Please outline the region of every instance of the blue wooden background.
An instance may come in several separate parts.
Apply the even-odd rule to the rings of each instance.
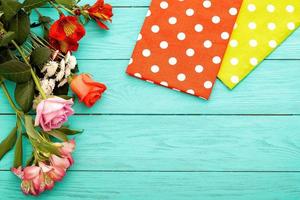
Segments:
[[[147,83],[127,76],[125,70],[149,5],[150,0],[109,0],[115,8],[113,22],[108,32],[100,30],[94,22],[87,25],[87,35],[81,42],[80,50],[77,54],[81,71],[90,72],[97,80],[105,82],[109,89],[101,101],[91,109],[78,104],[74,107],[78,113],[70,119],[74,128],[84,128],[85,132],[77,137],[77,148],[74,154],[75,164],[62,182],[57,184],[53,191],[44,193],[40,198],[44,200],[55,199],[75,200],[79,199],[104,200],[108,199],[127,200],[188,200],[192,199],[215,200],[300,200],[300,41],[300,30],[296,31],[292,36],[269,57],[241,84],[234,91],[230,91],[218,81],[214,90],[210,101],[206,101]],[[0,163],[0,199],[25,199],[19,188],[20,181],[9,171],[12,160],[12,151]],[[13,126],[15,117],[2,93],[0,93],[0,139],[1,141]],[[49,8],[42,8],[42,12],[56,18],[56,12]],[[29,145],[25,143],[25,153],[29,153]],[[91,2],[94,0],[83,0],[82,3]]]

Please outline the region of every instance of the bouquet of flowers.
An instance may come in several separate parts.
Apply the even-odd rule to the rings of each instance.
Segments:
[[[24,194],[37,195],[46,190],[51,190],[56,182],[62,180],[68,169],[74,162],[72,154],[75,148],[75,140],[67,138],[82,131],[72,130],[65,123],[70,115],[74,114],[73,106],[74,102],[72,97],[68,96],[70,87],[77,96],[79,100],[89,107],[93,106],[101,97],[106,88],[104,84],[94,81],[90,75],[86,73],[78,74],[79,70],[76,58],[72,53],[78,49],[79,41],[85,34],[84,24],[91,20],[95,21],[102,29],[109,30],[105,22],[110,22],[113,15],[111,5],[104,3],[104,0],[99,0],[93,5],[78,5],[78,0],[26,0],[21,3],[16,0],[0,0],[0,84],[3,91],[16,115],[16,121],[15,126],[7,136],[0,144],[0,161],[7,152],[14,148],[14,160],[12,171],[22,180],[21,187]],[[57,10],[59,19],[53,22],[51,18],[43,15],[39,12],[38,8],[45,5],[49,5]],[[32,146],[32,155],[23,163],[22,142],[26,138]],[[32,12],[36,12],[39,18],[38,22],[31,23],[29,17]],[[6,86],[10,81],[15,83],[13,98]],[[31,31],[35,27],[42,27],[44,34],[40,36]],[[31,115],[35,113],[35,119]]]

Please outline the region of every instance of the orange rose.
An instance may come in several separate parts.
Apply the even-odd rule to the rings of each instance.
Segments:
[[[73,77],[70,85],[72,90],[78,97],[80,102],[84,102],[86,106],[91,107],[99,100],[106,89],[106,85],[93,81],[93,80],[90,75],[86,74],[82,74],[80,75],[76,75]]]

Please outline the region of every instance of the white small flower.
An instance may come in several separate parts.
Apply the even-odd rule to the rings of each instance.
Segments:
[[[65,79],[64,79],[58,84],[58,88],[64,86],[68,81],[66,77]]]
[[[52,94],[55,87],[55,80],[53,79],[49,79],[45,78],[40,81],[41,82],[41,86],[46,95],[48,96]]]
[[[56,81],[58,81],[58,82],[62,80],[65,75],[65,71],[64,70],[60,70],[56,75]]]
[[[48,77],[49,77],[53,76],[56,72],[58,68],[58,63],[54,61],[50,61],[47,63],[46,64],[41,71],[43,73],[47,72],[46,73],[45,76]]]
[[[75,56],[70,56],[68,63],[67,61],[69,67],[71,68],[69,69],[75,69],[75,68],[77,64],[77,60]]]
[[[54,61],[59,53],[59,50],[57,50],[53,53],[52,57],[52,61],[53,59]]]
[[[48,79],[44,78],[46,79],[42,79],[41,82],[40,80],[41,86],[43,89],[47,87],[48,83]]]
[[[74,70],[77,64],[77,60],[75,56],[74,56],[70,54],[72,53],[68,52],[64,59],[66,64],[66,66],[67,66],[72,70],[73,68]]]
[[[60,63],[60,69],[64,71],[65,69],[65,60],[63,58]]]
[[[71,70],[68,66],[65,71],[65,78],[68,78],[71,74]]]
[[[66,68],[65,64],[65,60],[63,58],[60,63],[60,70],[56,75],[56,81],[58,81],[58,82],[62,80],[65,75],[65,66]]]
[[[64,59],[66,63],[68,63],[71,55],[70,51],[68,51]]]
[[[49,79],[49,86],[52,90],[53,91],[55,87],[55,79]]]

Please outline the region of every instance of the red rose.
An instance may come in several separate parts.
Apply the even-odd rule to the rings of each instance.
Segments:
[[[74,76],[72,80],[70,85],[72,90],[78,97],[80,102],[84,102],[86,106],[91,107],[100,99],[102,95],[105,91],[107,89],[105,85],[97,82],[93,81],[90,75],[85,74],[81,74],[81,75]]]
[[[51,45],[55,48],[65,53],[69,51],[76,51],[78,48],[78,42],[85,34],[85,30],[82,24],[79,23],[77,17],[73,16],[67,16],[61,15],[59,20],[55,21],[53,25],[50,27],[49,34],[49,40]]]
[[[92,6],[87,9],[88,12],[90,17],[95,20],[100,27],[106,30],[108,30],[108,28],[103,22],[109,21],[110,22],[112,21],[111,18],[113,15],[112,10],[112,6],[109,4],[104,3],[104,0],[97,0],[97,2]]]

